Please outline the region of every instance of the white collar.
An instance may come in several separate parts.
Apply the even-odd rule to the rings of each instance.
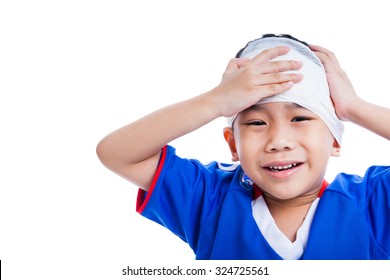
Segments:
[[[260,196],[252,202],[252,214],[258,227],[266,240],[273,249],[278,254],[284,259],[292,260],[300,258],[305,250],[313,217],[320,198],[316,198],[311,205],[303,223],[298,230],[296,240],[292,242],[280,231],[275,222],[262,196]]]

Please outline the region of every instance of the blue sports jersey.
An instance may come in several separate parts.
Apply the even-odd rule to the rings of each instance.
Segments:
[[[166,146],[163,150],[158,168],[149,192],[139,191],[136,210],[145,217],[154,221],[167,228],[190,245],[198,259],[282,259],[265,240],[252,215],[253,187],[244,180],[244,173],[240,166],[225,165],[215,162],[205,165],[196,160],[179,158],[175,153],[174,147]],[[368,169],[364,177],[354,175],[340,174],[327,187],[322,194],[311,226],[306,248],[301,259],[346,260],[390,259],[390,167],[374,166]]]

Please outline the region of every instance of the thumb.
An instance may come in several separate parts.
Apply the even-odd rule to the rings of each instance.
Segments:
[[[243,66],[248,62],[251,60],[248,58],[236,58],[236,63],[239,68]]]
[[[226,74],[231,73],[235,71],[246,64],[249,60],[248,58],[234,58],[230,60],[227,66],[224,74]]]

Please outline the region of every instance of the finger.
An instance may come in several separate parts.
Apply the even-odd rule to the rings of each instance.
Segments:
[[[318,55],[322,57],[324,59],[328,58],[336,62],[337,61],[338,63],[338,61],[335,54],[331,51],[323,47],[316,45],[309,44],[310,48],[318,57]]]
[[[335,64],[339,64],[335,54],[331,51],[327,49],[317,45],[311,45],[313,44],[309,45],[311,50],[318,56],[323,63],[327,61],[328,60],[332,60]]]
[[[303,66],[303,62],[302,61],[290,60],[276,60],[274,61],[270,61],[261,65],[261,72],[264,73],[269,73],[282,72],[292,70],[298,70]]]
[[[301,74],[286,74],[276,73],[272,73],[270,74],[261,75],[257,81],[254,83],[257,85],[265,85],[280,84],[290,82],[297,83],[303,80],[303,75]]]
[[[315,51],[313,50],[314,53],[324,65],[325,63],[325,62],[329,59],[327,55],[318,51]]]
[[[236,63],[239,68],[242,67],[247,64],[250,60],[249,58],[237,58]]]
[[[260,86],[257,89],[261,97],[259,100],[278,94],[282,93],[290,89],[294,84],[292,81],[288,81],[288,82],[281,83],[271,84]]]
[[[225,70],[224,75],[229,73],[233,72],[239,68],[238,63],[237,61],[240,59],[234,58],[230,60]]]
[[[328,73],[332,72],[341,71],[341,67],[336,57],[334,56],[332,57],[328,55],[321,52],[314,51],[314,52],[320,60],[324,67],[326,72]]]
[[[317,45],[311,44],[309,46],[312,51],[320,52],[325,54],[329,54],[329,56],[333,53],[329,50],[323,47]]]
[[[252,61],[254,63],[261,63],[269,61],[277,57],[288,53],[290,49],[288,46],[278,46],[268,49],[264,50],[253,58]]]

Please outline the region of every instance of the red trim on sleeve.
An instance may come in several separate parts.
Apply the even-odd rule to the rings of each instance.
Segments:
[[[137,198],[136,207],[136,211],[140,214],[142,213],[148,202],[159,177],[162,169],[163,168],[166,157],[167,150],[167,146],[164,146],[162,149],[160,158],[155,175],[154,176],[148,192],[145,191],[141,189],[139,189]],[[147,194],[146,196],[145,198],[145,194]]]

